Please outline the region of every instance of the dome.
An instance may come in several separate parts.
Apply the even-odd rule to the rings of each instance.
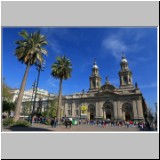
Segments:
[[[96,61],[95,59],[94,64],[92,68],[94,69],[98,69],[98,67],[96,63]]]
[[[98,67],[95,63],[93,66],[93,69],[98,69]]]
[[[101,85],[101,90],[104,91],[113,91],[117,88],[115,86],[109,83],[105,83],[102,87]]]
[[[122,62],[128,63],[127,59],[123,56],[121,62],[124,63]]]

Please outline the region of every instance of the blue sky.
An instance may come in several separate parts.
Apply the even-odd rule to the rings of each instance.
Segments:
[[[39,84],[39,88],[45,89],[52,93],[58,93],[59,85],[59,81],[55,79],[50,75],[51,71],[51,65],[55,62],[55,58],[59,55],[66,55],[71,60],[73,67],[72,77],[69,79],[63,82],[63,95],[65,95],[80,92],[83,90],[88,91],[89,87],[89,77],[91,73],[92,66],[95,58],[99,67],[99,72],[102,78],[102,84],[106,83],[104,78],[108,75],[110,83],[119,88],[119,79],[118,72],[120,69],[120,62],[123,51],[129,63],[129,67],[133,74],[133,83],[137,82],[139,87],[142,92],[144,97],[149,105],[154,108],[154,103],[157,102],[157,28],[123,28],[111,28],[107,27],[103,28],[95,28],[97,27],[87,28],[84,27],[80,28],[49,28],[3,28],[2,33],[2,77],[6,77],[6,83],[13,88],[19,88],[23,77],[26,66],[18,61],[14,54],[16,46],[15,41],[22,38],[17,34],[23,29],[32,32],[40,30],[41,34],[45,34],[47,38],[48,44],[46,47],[49,56],[45,57],[46,63],[45,70],[41,74]],[[35,66],[31,67],[27,80],[26,90],[30,89],[34,81],[37,77],[37,72]]]

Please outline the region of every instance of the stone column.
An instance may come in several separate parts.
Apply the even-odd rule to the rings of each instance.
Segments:
[[[98,102],[97,105],[97,109],[96,116],[99,117],[100,115],[100,102]]]
[[[131,84],[133,84],[133,81],[131,76]]]
[[[87,103],[83,103],[83,106],[87,106],[87,111],[86,115],[87,113],[87,118],[90,119],[90,111],[88,109],[88,104]]]
[[[117,119],[118,116],[117,111],[117,102],[115,100],[113,103],[113,109],[114,115],[114,119]]]
[[[129,77],[129,73],[127,76],[127,84],[130,84]]]
[[[95,117],[99,116],[99,113],[98,115],[99,111],[99,102],[96,102],[95,107]]]
[[[73,117],[77,116],[75,115],[75,111],[76,105],[75,107],[75,102],[73,102],[72,105],[71,112],[71,116]]]
[[[104,119],[106,119],[106,110],[104,108],[103,112],[104,116]]]
[[[132,103],[133,107],[133,111],[132,109],[133,113],[134,119],[137,119],[138,118],[137,111],[137,106],[136,101],[133,101]]]
[[[138,110],[139,118],[144,119],[142,106],[142,102],[143,101],[139,100],[137,102],[138,107],[137,105]]]
[[[118,113],[118,119],[122,119],[122,105],[120,101],[117,101],[117,105]]]
[[[124,84],[123,79],[122,75],[121,77],[120,75],[121,83],[120,85],[123,85]]]
[[[125,113],[126,112],[122,111],[123,118],[121,119],[126,120],[125,117]]]
[[[64,117],[65,115],[68,116],[68,111],[67,113],[68,107],[68,103],[65,103],[64,106],[65,106],[64,111]]]
[[[100,102],[99,105],[99,116],[102,117],[103,117],[103,102]]]

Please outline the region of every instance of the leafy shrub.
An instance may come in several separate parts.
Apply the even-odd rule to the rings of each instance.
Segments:
[[[50,125],[50,120],[48,118],[45,122],[45,125]]]
[[[49,115],[50,114],[46,111],[45,110],[42,114],[43,117],[48,117]]]
[[[19,120],[15,122],[12,126],[21,127],[29,127],[31,124],[27,121],[23,120]]]
[[[12,126],[14,123],[13,118],[6,118],[8,119],[3,120],[3,125],[6,126]]]

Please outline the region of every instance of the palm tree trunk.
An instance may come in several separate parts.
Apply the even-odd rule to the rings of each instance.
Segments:
[[[61,98],[62,100],[62,77],[60,80],[59,92],[58,103],[57,114],[57,118],[59,124],[60,121],[60,114],[62,102]]]
[[[19,93],[17,102],[15,110],[14,121],[17,121],[19,119],[21,107],[22,105],[22,101],[25,87],[28,74],[29,68],[30,68],[30,64],[27,64],[26,70],[22,81]]]

